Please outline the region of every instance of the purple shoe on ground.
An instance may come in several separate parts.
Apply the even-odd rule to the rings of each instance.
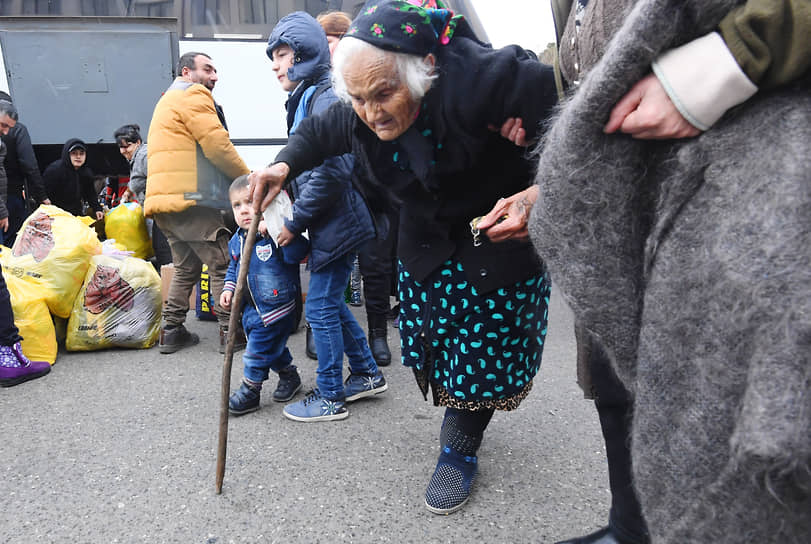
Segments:
[[[23,354],[20,343],[18,342],[11,346],[0,346],[0,386],[5,387],[13,386],[45,375],[51,370],[51,366],[48,362],[40,361],[31,361]]]

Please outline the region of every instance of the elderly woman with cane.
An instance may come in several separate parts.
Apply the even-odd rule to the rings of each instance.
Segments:
[[[466,21],[432,0],[418,7],[415,2],[386,0],[367,3],[337,47],[333,58],[334,86],[342,100],[323,114],[303,121],[270,167],[252,174],[253,202],[264,208],[288,179],[332,156],[352,152],[356,159],[356,183],[374,212],[399,207],[399,286],[401,305],[400,328],[403,363],[413,369],[425,397],[431,389],[434,404],[447,407],[440,434],[440,455],[424,499],[431,512],[446,514],[458,510],[468,499],[477,468],[477,451],[494,410],[514,410],[528,394],[541,363],[550,286],[545,270],[527,239],[494,245],[475,224],[499,199],[527,188],[532,178],[532,165],[521,149],[491,129],[519,116],[529,139],[537,137],[539,124],[557,101],[552,70],[515,45],[497,51],[477,41]],[[520,215],[529,211],[516,201],[507,214]]]

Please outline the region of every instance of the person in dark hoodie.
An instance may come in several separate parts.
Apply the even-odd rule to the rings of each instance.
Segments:
[[[71,138],[64,144],[60,159],[51,163],[44,172],[43,177],[48,195],[53,204],[74,215],[79,216],[83,215],[83,200],[93,210],[97,220],[101,220],[104,215],[96,195],[93,182],[93,173],[86,164],[86,144],[78,138]]]
[[[302,173],[287,185],[294,199],[291,219],[287,219],[278,240],[279,246],[285,246],[308,229],[312,248],[309,262],[311,273],[304,314],[312,328],[318,360],[317,387],[302,400],[285,406],[284,416],[297,421],[341,420],[349,415],[344,403],[384,392],[388,386],[373,357],[363,331],[344,302],[343,293],[348,281],[358,246],[376,237],[374,222],[362,196],[352,185],[353,158],[347,154],[329,159],[321,166]],[[330,54],[326,35],[317,21],[306,12],[295,12],[281,19],[270,35],[267,52],[282,88],[290,93],[286,104],[288,131],[292,135],[303,118],[323,112],[337,100],[330,83]],[[349,358],[350,376],[342,382],[343,353]]]

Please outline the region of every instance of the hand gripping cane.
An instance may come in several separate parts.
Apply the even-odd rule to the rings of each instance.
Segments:
[[[257,212],[252,219],[241,254],[239,272],[233,297],[223,366],[219,428],[219,436],[216,471],[216,494],[221,494],[225,469],[228,427],[229,413],[228,409],[230,388],[230,381],[233,358],[234,338],[235,331],[239,330],[239,323],[243,298],[242,293],[246,283],[248,270],[254,246],[259,223],[263,215]]]

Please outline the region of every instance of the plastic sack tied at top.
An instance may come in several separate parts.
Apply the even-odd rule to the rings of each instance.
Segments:
[[[136,348],[148,348],[155,344],[159,336],[162,303],[160,278],[152,265],[144,260],[132,257],[122,259],[101,255],[92,258],[83,287],[75,301],[67,326],[66,347],[69,351],[88,351],[113,347]]]
[[[48,307],[45,302],[39,288],[36,284],[11,275],[5,275],[5,279],[9,291],[14,319],[14,323],[23,339],[21,343],[22,351],[29,359],[37,361],[46,361],[52,364],[56,361],[58,348],[54,325]]]
[[[2,263],[7,276],[12,276],[36,283],[40,287],[41,293],[52,314],[62,317],[69,317],[76,296],[81,288],[91,257],[101,252],[101,244],[95,232],[78,218],[54,205],[42,205],[24,221],[9,255],[4,251]]]
[[[114,239],[121,248],[133,252],[133,256],[143,259],[150,259],[153,255],[153,250],[142,209],[140,205],[134,202],[128,202],[119,205],[108,211],[105,217],[105,231],[108,239]]]

